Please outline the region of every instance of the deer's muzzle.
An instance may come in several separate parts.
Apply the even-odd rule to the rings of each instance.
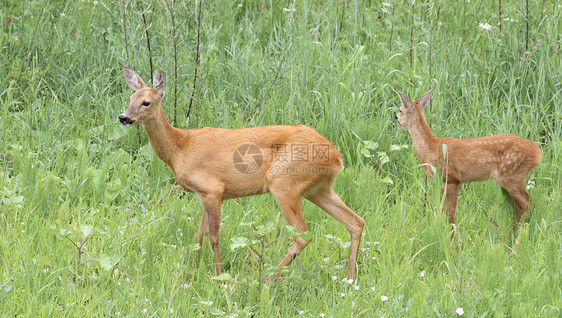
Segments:
[[[129,125],[134,123],[134,120],[132,120],[128,117],[122,114],[118,116],[120,123],[123,125]]]

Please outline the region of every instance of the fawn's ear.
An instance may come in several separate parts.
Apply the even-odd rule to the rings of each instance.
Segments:
[[[125,79],[127,84],[132,90],[136,91],[142,88],[147,86],[140,76],[138,75],[132,70],[125,65],[122,65],[122,68]]]
[[[410,99],[404,94],[398,90],[396,88],[396,91],[400,98],[403,106],[408,110],[413,110],[414,108],[414,106],[412,100]]]
[[[432,88],[417,100],[418,103],[422,109],[423,110],[429,102],[431,96],[434,88]]]
[[[153,82],[153,88],[157,90],[158,94],[162,97],[164,96],[166,83],[165,75],[163,71],[162,70],[158,70],[154,77]]]

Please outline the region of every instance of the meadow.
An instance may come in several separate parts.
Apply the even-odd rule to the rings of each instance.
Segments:
[[[176,317],[384,317],[560,317],[562,313],[562,184],[561,177],[562,85],[562,4],[559,0],[501,1],[384,1],[354,0],[251,1],[91,0],[63,1],[32,0],[0,2],[0,317]],[[348,206],[366,220],[358,261],[357,281],[345,279],[350,236],[341,224],[305,199],[303,209],[312,241],[273,284],[262,283],[289,249],[294,232],[289,228],[270,194],[224,202],[220,243],[223,275],[217,277],[208,238],[200,249],[196,235],[203,208],[197,196],[179,189],[169,168],[153,153],[142,127],[122,127],[116,117],[128,107],[131,92],[124,81],[120,64],[127,64],[148,82],[159,68],[167,74],[167,91],[162,105],[172,125],[184,129],[206,127],[234,128],[278,124],[305,124],[327,137],[343,154],[345,165],[334,188]],[[400,104],[395,88],[415,99],[432,87],[436,90],[424,114],[436,135],[464,139],[508,132],[537,142],[543,151],[542,164],[532,171],[526,186],[532,199],[531,216],[515,251],[512,208],[494,181],[464,184],[460,192],[454,245],[441,202],[441,180],[426,179],[408,134],[394,119]]]

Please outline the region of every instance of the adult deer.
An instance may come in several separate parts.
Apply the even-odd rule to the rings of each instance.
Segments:
[[[224,129],[208,128],[184,130],[172,127],[165,116],[161,104],[165,90],[165,74],[159,70],[153,78],[153,88],[148,87],[134,71],[123,65],[122,67],[126,82],[135,92],[130,98],[130,104],[127,110],[118,117],[122,125],[143,124],[153,150],[171,169],[181,188],[196,194],[205,205],[198,233],[200,246],[204,237],[209,236],[211,246],[215,254],[217,275],[221,273],[219,250],[219,236],[222,200],[268,193],[272,193],[288,224],[294,227],[297,232],[308,231],[301,208],[301,197],[305,197],[332,216],[346,227],[351,237],[351,243],[347,276],[354,280],[357,254],[365,221],[346,206],[333,190],[333,184],[339,170],[343,168],[342,157],[333,144],[312,128],[300,125],[284,126],[272,126],[238,129]],[[276,277],[280,275],[279,267],[286,266],[311,242],[300,237],[294,237],[292,247],[279,264]]]
[[[454,223],[457,210],[458,191],[462,183],[494,179],[510,196],[515,212],[514,232],[516,231],[522,216],[521,229],[526,221],[529,203],[529,196],[524,187],[524,182],[530,171],[541,162],[541,150],[534,142],[509,134],[503,134],[471,139],[457,139],[442,137],[436,137],[432,132],[424,117],[423,110],[428,104],[433,88],[415,101],[411,100],[401,92],[397,90],[402,104],[400,111],[396,116],[398,123],[409,131],[417,154],[427,175],[432,178],[435,168],[440,167],[446,189],[445,194],[445,206],[448,213],[450,223]],[[520,230],[513,246],[516,248],[520,234]],[[442,148],[442,144],[446,144],[446,151],[444,155]]]

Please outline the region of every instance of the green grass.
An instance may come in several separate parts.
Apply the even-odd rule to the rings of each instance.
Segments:
[[[457,307],[468,317],[560,317],[562,310],[562,206],[561,199],[562,64],[562,4],[558,1],[529,1],[529,54],[525,54],[526,15],[519,2],[503,1],[503,31],[497,30],[497,1],[420,1],[415,3],[411,65],[410,58],[411,3],[393,0],[394,10],[380,1],[296,1],[294,5],[272,1],[209,1],[202,4],[200,74],[190,119],[185,117],[192,89],[197,24],[195,4],[175,3],[178,77],[175,81],[170,1],[36,1],[0,3],[0,296],[0,316],[246,316],[344,316],[386,317],[457,316]],[[207,240],[198,252],[196,234],[203,206],[195,195],[173,190],[175,183],[171,170],[150,151],[144,131],[120,126],[116,117],[128,106],[129,91],[119,68],[124,62],[146,79],[150,79],[149,55],[155,68],[166,71],[168,90],[163,106],[171,121],[174,110],[173,86],[178,85],[176,127],[246,127],[255,105],[264,97],[253,124],[308,124],[330,139],[344,156],[346,168],[337,179],[336,190],[345,202],[367,221],[358,262],[358,280],[351,285],[344,281],[349,236],[343,226],[307,201],[304,205],[305,217],[313,235],[313,241],[272,286],[262,286],[259,268],[270,272],[290,247],[286,225],[271,195],[227,201],[223,206],[221,251],[222,269],[232,277],[217,284],[212,252]],[[494,182],[467,184],[461,190],[457,220],[457,248],[451,243],[446,217],[439,213],[440,182],[425,179],[407,132],[394,122],[399,103],[394,87],[416,98],[431,87],[436,89],[426,115],[436,135],[466,138],[509,132],[538,142],[543,150],[542,164],[531,173],[532,216],[516,251],[512,251],[512,211]],[[247,248],[230,250],[231,239],[256,239],[253,230],[265,245],[262,262]],[[362,140],[379,143],[371,158],[362,155]],[[94,235],[84,243],[77,267],[78,250],[71,241],[82,241],[85,233]],[[141,9],[145,14],[153,52],[148,52]],[[123,10],[126,14],[127,48],[123,36]],[[387,152],[388,162],[379,161],[376,151]],[[391,145],[411,146],[390,152]],[[493,28],[485,31],[478,23],[489,23]],[[266,94],[280,66],[278,78]]]

